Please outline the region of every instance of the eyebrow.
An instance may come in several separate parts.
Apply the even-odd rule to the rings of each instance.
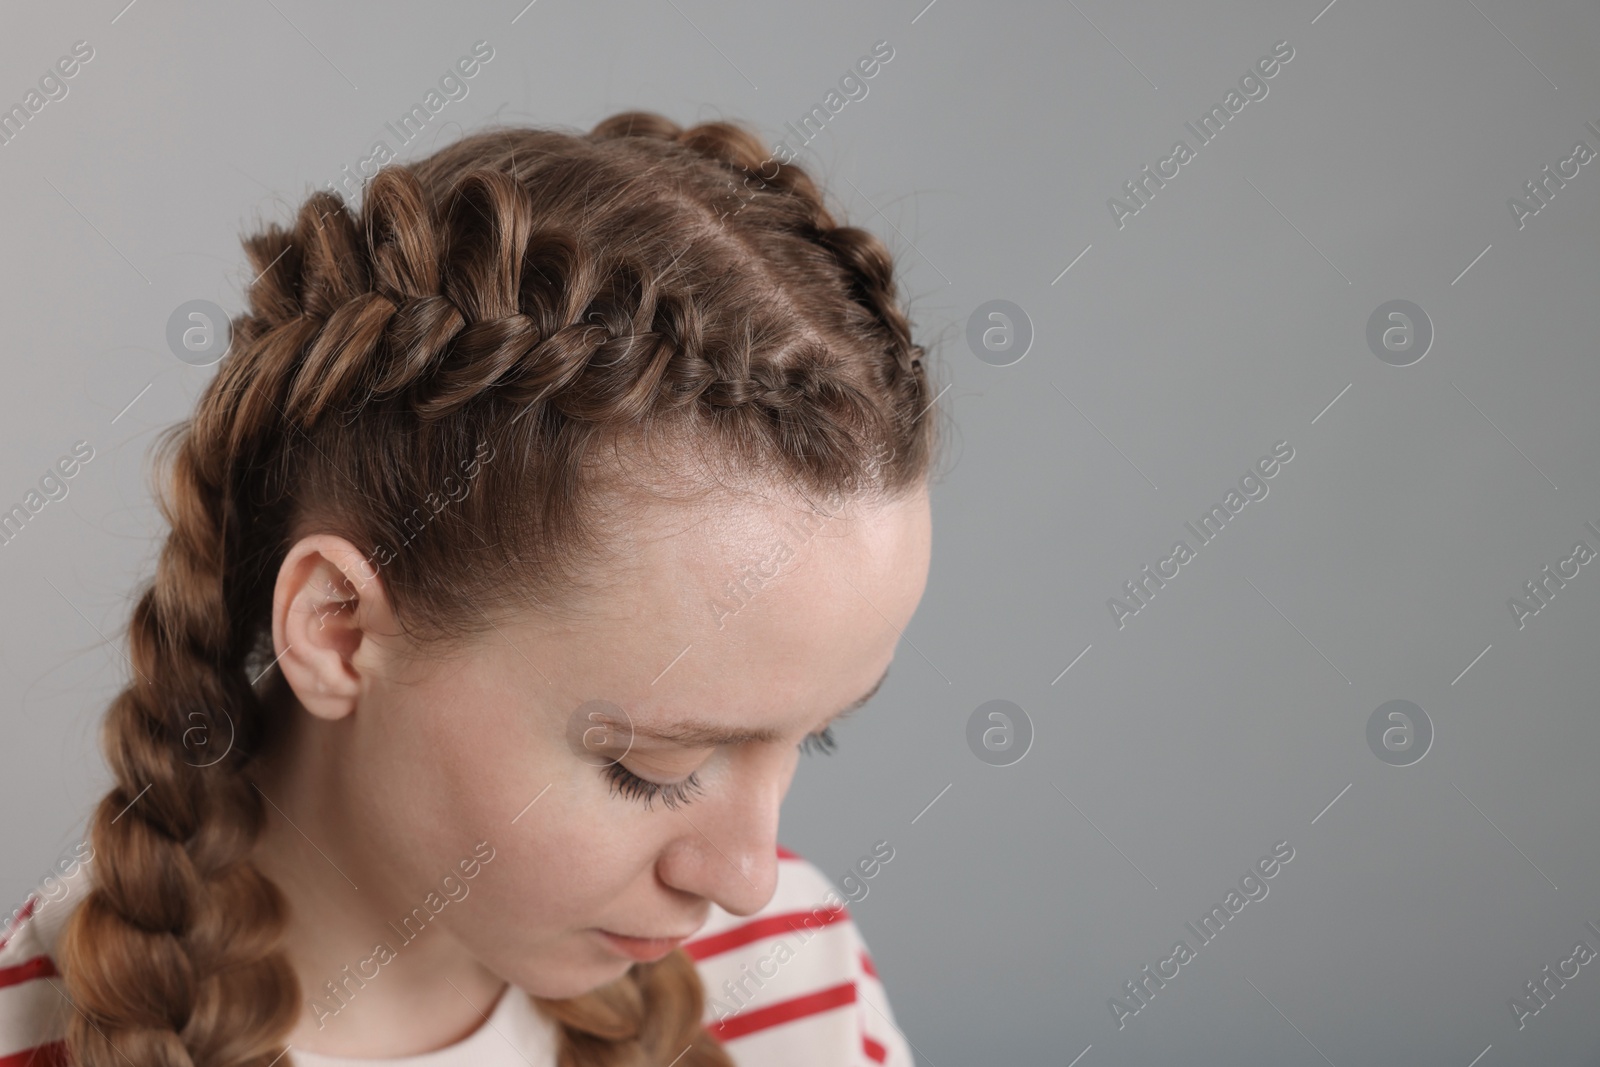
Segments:
[[[747,730],[731,730],[703,720],[687,720],[682,722],[655,726],[635,724],[633,730],[634,735],[693,748],[743,744],[753,742],[777,742],[784,738],[783,732],[770,728]],[[829,719],[829,723],[862,707],[877,693],[889,675],[887,667],[877,681],[863,694]]]

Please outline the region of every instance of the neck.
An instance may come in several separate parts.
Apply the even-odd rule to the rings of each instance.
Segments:
[[[292,1047],[326,1055],[379,1058],[415,1055],[451,1045],[479,1028],[507,983],[484,968],[443,927],[403,925],[412,907],[362,847],[371,838],[348,818],[355,807],[341,790],[342,722],[326,722],[307,713],[284,686],[271,688],[264,698],[283,727],[271,747],[252,764],[251,777],[266,799],[267,819],[251,856],[259,869],[279,887],[288,905],[288,920],[282,945],[300,984],[300,1014],[286,1041]]]

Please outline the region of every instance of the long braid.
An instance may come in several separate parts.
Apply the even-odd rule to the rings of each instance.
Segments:
[[[231,508],[226,434],[204,406],[193,430],[164,440],[172,455],[170,480],[159,500],[172,528],[152,582],[133,610],[128,644],[137,679],[113,700],[101,739],[116,784],[95,809],[90,830],[96,867],[93,888],[69,919],[59,947],[65,985],[75,1007],[67,1039],[73,1062],[88,1067],[116,1064],[266,1064],[277,1051],[276,1035],[292,1024],[297,1009],[296,982],[286,959],[274,951],[287,917],[282,895],[246,858],[263,824],[263,803],[236,769],[242,755],[258,743],[261,720],[244,677],[226,587],[227,546],[238,530]],[[209,745],[231,738],[230,754],[209,767]],[[207,399],[227,397],[228,375],[215,378]]]
[[[884,495],[921,483],[935,448],[931,389],[895,290],[891,256],[870,232],[837,225],[808,174],[792,164],[767,166],[755,136],[727,122],[682,128],[655,114],[628,111],[582,135],[506,127],[473,135],[413,165],[385,167],[371,180],[359,215],[326,191],[308,197],[288,230],[274,224],[243,242],[257,274],[225,357],[189,420],[164,439],[169,478],[158,496],[172,530],[129,627],[135,678],[109,707],[103,742],[116,782],[93,813],[96,882],[63,931],[59,961],[74,1012],[68,1056],[83,1067],[264,1067],[280,1056],[302,995],[280,943],[289,918],[284,896],[249,860],[266,818],[251,762],[282,730],[249,683],[272,658],[270,611],[277,568],[299,532],[329,528],[368,548],[402,541],[407,510],[453,471],[452,459],[487,439],[517,459],[484,469],[481,486],[385,567],[385,587],[408,631],[422,638],[474,632],[488,611],[561,599],[605,549],[591,506],[604,435],[687,428],[728,468],[823,493],[871,472]],[[562,1067],[732,1067],[701,1021],[705,999],[693,961],[680,951],[578,998],[534,1001],[560,1027]],[[729,178],[761,177],[737,216],[717,214]],[[201,759],[190,738],[197,729],[210,742],[233,739],[225,757]]]

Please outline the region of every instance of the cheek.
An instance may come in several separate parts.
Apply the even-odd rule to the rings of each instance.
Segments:
[[[469,896],[446,907],[439,919],[480,961],[532,992],[544,987],[550,996],[573,995],[619,976],[617,958],[599,952],[587,927],[613,925],[653,890],[654,865],[674,828],[669,814],[611,794],[602,770],[579,760],[556,729],[533,722],[526,704],[474,686],[460,674],[437,687],[415,687],[386,693],[385,721],[366,730],[358,769],[347,780],[350,805],[370,832],[371,863],[393,885],[417,886],[424,894],[472,854],[476,842],[486,841],[495,854],[467,884]]]
[[[662,846],[657,820],[637,817],[598,787],[578,792],[579,783],[560,780],[512,825],[507,817],[481,835],[495,847],[494,859],[482,867],[466,900],[445,910],[451,932],[484,966],[537,996],[562,998],[579,995],[625,974],[627,962],[605,952],[589,928],[619,925],[619,917],[632,915],[636,901],[652,899],[655,860]]]
[[[525,885],[523,892],[548,896],[538,876],[559,871],[582,854],[581,847],[563,840],[605,833],[573,800],[594,787],[583,775],[598,775],[534,729],[525,710],[503,697],[480,689],[459,673],[436,684],[394,687],[374,694],[349,748],[341,753],[341,800],[371,879],[397,887],[397,892],[423,895],[473,854],[475,843],[486,840],[496,855],[470,883],[472,892],[461,906],[462,912],[476,912],[480,886],[487,882]],[[542,836],[550,862],[510,878],[508,868],[528,861],[531,843]],[[565,829],[552,832],[547,820],[560,808]]]
[[[425,693],[402,695],[368,711],[369,721],[358,726],[356,743],[340,755],[346,762],[339,770],[344,796],[354,823],[370,837],[374,863],[381,869],[387,856],[409,874],[433,883],[471,853],[474,842],[501,836],[516,808],[499,815],[497,800],[510,805],[510,795],[521,783],[507,780],[504,769],[490,764],[483,750],[490,747],[488,735],[448,700],[432,704]]]
[[[474,913],[509,935],[536,938],[553,931],[595,925],[615,899],[649,877],[664,825],[659,809],[653,817],[627,798],[611,796],[603,770],[582,761],[566,747],[565,739],[529,726],[524,712],[502,714],[486,701],[477,703],[472,717],[420,730],[422,749],[415,757],[429,762],[432,789],[406,802],[433,811],[435,842],[432,852],[452,866],[478,841],[487,841],[496,854],[474,881],[473,902],[484,889],[483,907]],[[456,852],[438,852],[441,841]]]
[[[604,818],[603,804],[558,802],[553,788],[514,825],[503,824],[495,837],[496,855],[477,880],[491,890],[487,901],[498,914],[486,917],[506,933],[530,936],[597,925],[616,915],[618,899],[629,895],[637,884],[649,877],[654,854],[650,839],[625,833],[625,821]]]

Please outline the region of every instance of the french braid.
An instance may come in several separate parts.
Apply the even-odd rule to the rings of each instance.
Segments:
[[[294,538],[322,529],[373,549],[410,540],[384,567],[385,585],[410,636],[441,640],[482,631],[484,616],[536,600],[554,606],[607,558],[594,495],[606,482],[602,441],[658,430],[678,432],[731,472],[823,495],[867,479],[885,499],[923,483],[937,448],[931,385],[897,295],[891,255],[870,232],[838,224],[802,168],[769,160],[752,133],[725,121],[683,128],[652,112],[622,112],[585,133],[493,126],[412,164],[386,166],[369,183],[359,212],[325,190],[307,197],[289,228],[273,223],[243,241],[254,272],[246,311],[232,320],[233,343],[188,419],[162,435],[159,504],[171,528],[152,578],[133,608],[128,637],[135,678],[109,705],[101,740],[115,783],[91,815],[95,883],[63,929],[57,960],[71,1004],[68,1059],[81,1067],[265,1067],[279,1058],[301,1007],[299,983],[281,947],[287,900],[249,858],[266,818],[251,760],[271,746],[283,726],[252,682],[274,661],[269,619],[276,572]],[[729,1066],[732,1060],[700,1023],[705,998],[692,960],[680,951],[581,997],[535,1004],[560,1025],[562,1067]],[[485,440],[511,459],[482,467],[479,484],[411,541],[404,521]],[[203,761],[190,741],[197,728],[210,740],[233,739],[224,757]],[[736,214],[717,210],[736,181],[749,197]]]

